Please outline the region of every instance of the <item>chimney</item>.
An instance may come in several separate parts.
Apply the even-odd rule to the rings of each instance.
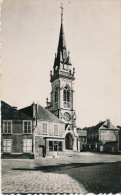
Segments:
[[[107,121],[108,130],[109,128],[110,130],[111,124],[110,126],[111,123],[109,118]]]
[[[35,120],[36,116],[36,104],[33,102],[32,106],[33,104],[33,117]]]
[[[48,107],[48,98],[46,98],[46,107]]]
[[[14,116],[18,117],[17,107],[13,106],[13,112]]]
[[[33,102],[32,107],[33,105],[33,118],[36,123],[35,125],[37,126],[37,109],[38,105]]]

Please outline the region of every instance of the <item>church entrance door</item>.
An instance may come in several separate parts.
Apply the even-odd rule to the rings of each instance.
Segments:
[[[74,150],[73,149],[73,139],[71,134],[69,133],[68,133],[65,138],[65,143],[66,149]]]

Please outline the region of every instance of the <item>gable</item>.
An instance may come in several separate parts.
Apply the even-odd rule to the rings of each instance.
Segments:
[[[31,104],[30,106],[29,106],[18,110],[22,112],[24,112],[22,113],[29,115],[27,116],[33,117],[33,106]]]
[[[109,129],[114,130],[112,129],[119,130],[119,128],[118,128],[110,122],[110,129],[108,126],[108,121],[104,121],[106,122],[99,128],[100,130],[104,129],[108,129],[109,131]]]

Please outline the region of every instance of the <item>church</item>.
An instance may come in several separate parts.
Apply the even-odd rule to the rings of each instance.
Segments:
[[[44,108],[40,105],[33,103],[28,106],[18,110],[4,102],[2,102],[2,150],[2,158],[34,158],[54,156],[61,156],[65,153],[71,151],[80,151],[80,142],[77,130],[76,123],[76,114],[73,105],[74,84],[75,76],[75,71],[70,60],[70,53],[67,51],[65,39],[63,23],[63,8],[61,5],[61,22],[59,39],[57,53],[54,60],[53,71],[50,71],[50,80],[52,88],[51,91],[51,101],[46,100],[46,108]]]
[[[67,153],[75,151],[79,151],[84,149],[89,150],[91,149],[95,151],[106,152],[117,152],[121,150],[121,133],[119,129],[111,124],[109,120],[98,124],[95,126],[84,129],[77,128],[76,123],[76,114],[75,110],[73,106],[74,98],[74,91],[75,69],[72,64],[70,58],[70,54],[67,50],[64,31],[63,20],[63,8],[61,5],[61,21],[59,38],[57,50],[55,57],[52,71],[50,71],[50,79],[51,85],[50,100],[46,99],[46,108],[44,108],[40,105],[34,103],[24,108],[18,110],[14,107],[2,101],[1,104],[1,124],[2,158],[37,158],[41,157],[58,156],[62,156]]]
[[[75,67],[74,69],[70,60],[70,52],[68,51],[67,50],[65,38],[63,22],[63,7],[61,4],[61,22],[59,39],[57,51],[57,54],[55,54],[54,64],[53,67],[53,71],[50,71],[50,78],[51,86],[52,86],[50,95],[51,99],[49,102],[47,97],[46,102],[46,109],[47,109],[65,123],[65,132],[66,130],[65,139],[65,149],[78,151],[79,149],[80,151],[80,142],[78,136],[78,134],[76,128],[76,115],[75,111],[73,107],[73,103],[74,99],[73,100],[74,90],[75,71]]]

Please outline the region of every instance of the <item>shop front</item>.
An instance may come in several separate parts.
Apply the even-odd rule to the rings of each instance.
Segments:
[[[62,155],[65,149],[65,138],[51,137],[44,137],[45,143],[45,157],[51,156],[55,157],[60,156]]]

